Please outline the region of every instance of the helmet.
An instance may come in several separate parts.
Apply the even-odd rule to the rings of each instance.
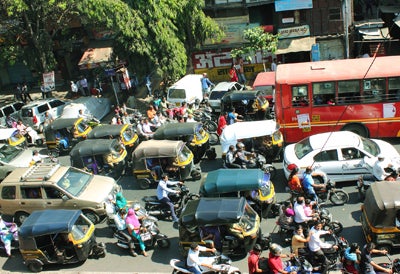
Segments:
[[[245,147],[243,143],[241,142],[239,142],[236,144],[236,148],[239,149],[243,149]]]
[[[287,168],[289,168],[287,169],[291,171],[296,168],[298,169],[298,166],[296,164],[292,163],[293,164],[289,164]]]
[[[279,256],[281,254],[283,249],[282,248],[280,245],[274,243],[272,244],[271,244],[270,248],[270,252],[275,256]]]
[[[261,244],[255,244],[253,248],[254,252],[255,251],[261,252],[262,250],[261,246],[259,245]]]

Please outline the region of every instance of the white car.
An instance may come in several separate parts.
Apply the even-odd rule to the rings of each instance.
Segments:
[[[13,146],[5,144],[0,144],[0,183],[11,172],[18,167],[29,167],[32,160],[32,156],[35,149],[29,148],[22,148],[17,146]]]
[[[221,110],[221,99],[227,92],[240,90],[245,90],[246,88],[245,86],[239,83],[235,82],[220,82],[210,91],[209,96],[208,103],[209,101],[210,105],[214,112],[218,112],[218,114]]]
[[[340,131],[336,132],[330,132],[313,135],[302,140],[297,143],[286,146],[284,153],[284,157],[283,166],[285,177],[288,178],[290,171],[288,167],[291,163],[298,166],[300,170],[298,175],[302,175],[307,166],[312,166],[315,172],[322,173],[335,182],[352,181],[356,181],[360,175],[366,174],[370,174],[371,167],[377,159],[377,155],[381,154],[385,155],[385,161],[392,163],[396,167],[400,167],[400,156],[395,147],[387,142],[381,140],[364,138],[352,132],[346,131]]]
[[[61,117],[64,118],[78,118],[79,110],[82,110],[85,117],[92,117],[98,120],[104,119],[103,118],[108,115],[111,109],[111,102],[109,98],[104,97],[100,98],[92,97],[81,97],[71,101],[71,103],[64,108]]]

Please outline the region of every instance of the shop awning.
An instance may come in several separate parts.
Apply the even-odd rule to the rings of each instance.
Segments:
[[[316,43],[315,41],[315,37],[302,37],[304,38],[288,39],[283,39],[278,41],[278,48],[275,54],[284,54],[294,52],[311,51],[312,45]]]
[[[106,64],[111,61],[112,54],[113,52],[113,48],[111,47],[101,47],[97,48],[95,47],[91,47],[86,50],[83,55],[78,64],[80,70],[81,69],[90,69],[98,67],[103,66]]]
[[[381,40],[383,41],[391,39],[391,37],[389,33],[389,29],[385,27],[386,28],[377,28],[363,29],[359,29],[359,33],[362,34],[363,40]]]

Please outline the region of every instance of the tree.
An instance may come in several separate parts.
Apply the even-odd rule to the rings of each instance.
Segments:
[[[244,46],[236,49],[231,49],[231,56],[234,58],[241,56],[247,56],[251,62],[251,56],[254,56],[256,51],[261,51],[262,56],[268,52],[274,53],[277,49],[278,41],[278,35],[274,35],[270,33],[265,32],[262,27],[253,27],[255,28],[246,29],[244,32],[244,39],[248,41]],[[264,71],[266,71],[264,60],[263,62]]]

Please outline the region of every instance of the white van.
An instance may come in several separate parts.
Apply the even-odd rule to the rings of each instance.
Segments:
[[[176,106],[181,106],[182,102],[186,102],[187,104],[194,103],[197,98],[201,102],[203,99],[201,80],[203,76],[200,74],[188,74],[179,80],[168,89],[167,97],[167,101],[174,104]]]

